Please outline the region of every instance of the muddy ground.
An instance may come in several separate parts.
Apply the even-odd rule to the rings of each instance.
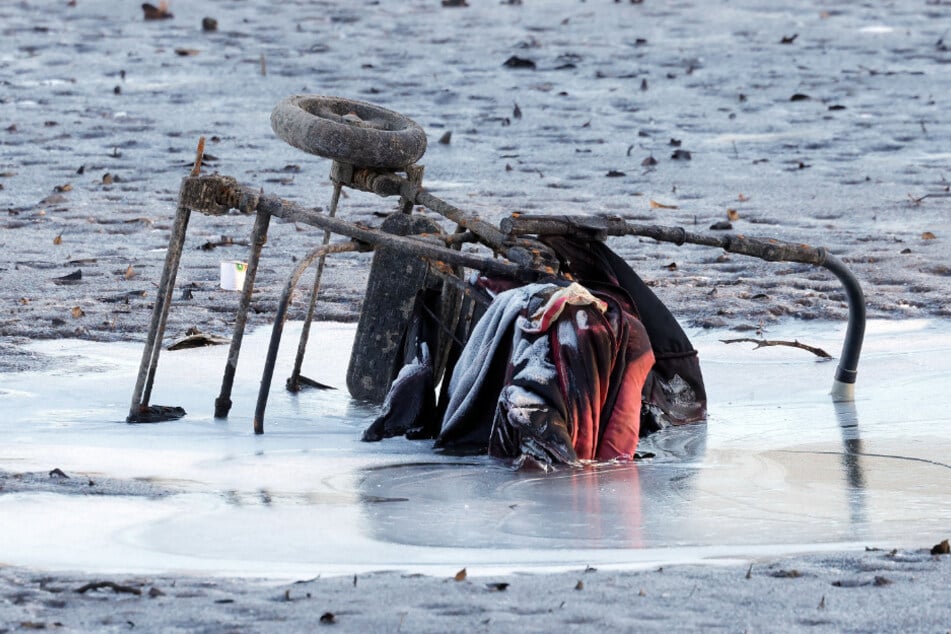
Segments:
[[[296,93],[331,94],[366,100],[403,112],[421,124],[429,135],[425,183],[439,196],[495,221],[513,212],[605,214],[702,231],[728,220],[733,232],[826,246],[853,268],[865,288],[872,317],[948,316],[951,279],[947,243],[951,230],[948,99],[951,94],[951,3],[930,0],[878,4],[805,2],[782,8],[762,0],[728,2],[470,1],[468,7],[443,7],[438,0],[345,3],[312,1],[171,3],[172,19],[145,21],[139,4],[81,0],[75,3],[9,2],[0,7],[0,325],[6,367],[17,367],[21,338],[78,337],[106,340],[142,339],[161,269],[180,179],[188,172],[199,135],[208,138],[206,171],[216,171],[309,206],[329,202],[329,161],[289,147],[271,132],[268,113],[281,98]],[[644,238],[611,240],[687,324],[751,330],[784,318],[843,319],[846,309],[840,285],[829,273],[804,265],[769,264],[707,248],[658,244]],[[250,218],[194,216],[168,332],[179,337],[188,327],[228,335],[238,294],[218,289],[218,263],[246,257]],[[267,323],[295,259],[321,240],[316,229],[277,222],[271,229],[253,305],[252,324]],[[369,255],[333,257],[324,285],[319,318],[352,320],[360,310]],[[395,202],[353,192],[342,203],[343,218],[377,225]],[[217,31],[202,31],[203,17],[217,19]],[[292,317],[300,317],[306,303],[297,301]]]

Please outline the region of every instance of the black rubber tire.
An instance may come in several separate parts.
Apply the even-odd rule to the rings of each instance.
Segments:
[[[271,116],[272,129],[285,142],[306,152],[357,166],[392,170],[401,169],[413,164],[424,155],[427,143],[426,134],[420,126],[404,115],[369,103],[336,97],[313,95],[296,95],[283,100],[273,110]]]

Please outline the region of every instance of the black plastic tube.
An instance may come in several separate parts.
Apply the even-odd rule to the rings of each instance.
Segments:
[[[822,265],[837,277],[845,288],[849,309],[848,326],[833,386],[832,395],[834,401],[853,401],[858,364],[864,339],[866,320],[866,307],[864,295],[856,276],[837,258],[826,251]]]

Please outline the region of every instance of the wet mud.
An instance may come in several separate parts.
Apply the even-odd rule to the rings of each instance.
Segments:
[[[290,148],[270,132],[269,112],[283,97],[298,93],[332,94],[370,101],[406,114],[422,125],[429,137],[424,184],[442,197],[495,222],[512,212],[620,215],[631,220],[825,245],[853,268],[864,286],[873,317],[948,316],[951,274],[946,255],[951,226],[948,162],[951,45],[945,27],[951,6],[934,0],[876,6],[858,2],[782,7],[760,0],[733,2],[475,2],[451,8],[434,1],[344,3],[315,1],[171,3],[172,19],[145,21],[139,5],[83,0],[73,6],[18,2],[0,6],[0,332],[8,348],[27,338],[75,336],[100,340],[141,339],[147,323],[163,261],[180,178],[189,171],[199,135],[208,137],[205,171],[218,171],[275,194],[318,207],[330,201],[329,161]],[[783,319],[844,319],[847,307],[840,285],[827,272],[802,265],[771,264],[707,249],[654,243],[645,239],[613,239],[612,243],[687,324],[755,331]],[[252,219],[235,215],[213,218],[194,214],[167,333],[174,338],[193,327],[214,334],[229,335],[238,295],[218,288],[218,262],[245,258]],[[314,228],[273,223],[250,316],[252,325],[268,322],[293,263],[322,238]],[[317,317],[353,321],[360,311],[369,254],[331,258]],[[340,208],[347,219],[376,224],[396,203],[352,191]],[[289,316],[300,319],[307,305],[300,300]],[[216,30],[202,30],[206,16],[218,21]]]

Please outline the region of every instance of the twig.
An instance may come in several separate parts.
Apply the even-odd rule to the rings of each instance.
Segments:
[[[832,359],[833,357],[820,348],[811,346],[794,341],[770,340],[749,338],[738,338],[732,339],[719,340],[726,344],[743,342],[756,343],[754,350],[764,347],[777,346],[784,346],[802,349],[810,352],[823,359]]]
[[[194,177],[200,175],[203,159],[205,141],[205,137],[201,136],[199,139],[197,148],[195,161],[192,169],[190,175]]]
[[[127,593],[137,595],[141,595],[142,593],[140,589],[131,586],[121,585],[111,581],[100,581],[96,582],[90,582],[76,589],[75,592],[82,594],[91,590],[96,590],[104,588],[112,589],[116,593]]]

